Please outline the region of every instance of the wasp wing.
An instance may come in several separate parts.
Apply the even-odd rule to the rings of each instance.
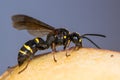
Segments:
[[[41,37],[50,33],[51,31],[52,33],[55,29],[55,28],[41,21],[31,17],[24,15],[14,15],[13,17],[12,15],[13,27],[19,30],[27,30],[31,35]]]

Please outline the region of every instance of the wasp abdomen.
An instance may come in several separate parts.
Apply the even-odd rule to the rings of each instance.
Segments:
[[[18,63],[20,67],[24,62],[25,61],[30,58],[30,56],[34,54],[37,50],[38,49],[34,50],[35,48],[35,44],[33,40],[30,40],[26,42],[19,51],[18,56]]]
[[[19,51],[18,56],[18,65],[20,66],[27,60],[29,60],[33,58],[35,53],[39,50],[43,50],[48,48],[48,46],[44,40],[40,38],[36,37],[38,38],[36,38],[32,40],[27,41],[21,48]]]

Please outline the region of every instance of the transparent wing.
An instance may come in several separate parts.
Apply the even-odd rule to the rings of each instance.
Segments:
[[[51,32],[52,32],[56,29],[55,28],[41,21],[31,17],[24,15],[14,15],[13,17],[12,15],[13,27],[19,30],[27,30],[31,35],[40,37],[48,34]]]

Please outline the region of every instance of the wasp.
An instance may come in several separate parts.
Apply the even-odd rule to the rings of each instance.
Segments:
[[[71,42],[73,42],[74,43],[76,47],[81,48],[82,46],[82,39],[84,38],[88,40],[92,43],[98,48],[101,48],[96,44],[92,41],[92,40],[87,37],[88,36],[93,36],[106,37],[105,35],[99,34],[87,34],[79,35],[79,33],[73,32],[72,33],[67,30],[68,29],[62,28],[56,28],[41,21],[29,16],[21,14],[16,14],[18,15],[14,15],[12,16],[13,26],[14,28],[20,30],[27,30],[29,34],[38,37],[32,40],[27,41],[20,50],[18,56],[18,65],[21,66],[24,62],[25,61],[28,59],[32,59],[33,58],[35,53],[36,53],[36,51],[40,50],[44,50],[49,48],[50,47],[51,47],[53,55],[53,58],[56,63],[58,61],[56,60],[54,52],[56,52],[56,47],[59,46],[63,45],[64,46],[63,49],[66,50],[67,46],[68,48]],[[44,40],[41,38],[40,37],[46,36],[44,35],[48,36],[46,38],[46,40]],[[66,56],[70,56],[67,54],[66,52]]]

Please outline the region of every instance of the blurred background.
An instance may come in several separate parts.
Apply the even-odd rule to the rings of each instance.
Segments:
[[[90,37],[92,40],[102,48],[116,51],[120,51],[120,25],[120,0],[1,0],[0,3],[0,74],[1,74],[6,70],[8,66],[12,66],[17,64],[17,57],[19,49],[20,49],[25,42],[29,40],[34,38],[34,36],[32,36],[25,31],[19,31],[13,28],[12,25],[11,16],[17,14],[23,14],[31,16],[40,20],[44,22],[57,28],[63,27],[68,29],[71,32],[77,32],[81,34],[90,33],[96,33],[103,34],[107,36],[106,38],[94,37]],[[84,47],[95,47],[89,41],[85,40],[83,40],[83,43]],[[51,51],[50,48],[49,51]],[[38,53],[43,53],[41,52],[40,52]],[[47,51],[46,49],[45,52]]]

